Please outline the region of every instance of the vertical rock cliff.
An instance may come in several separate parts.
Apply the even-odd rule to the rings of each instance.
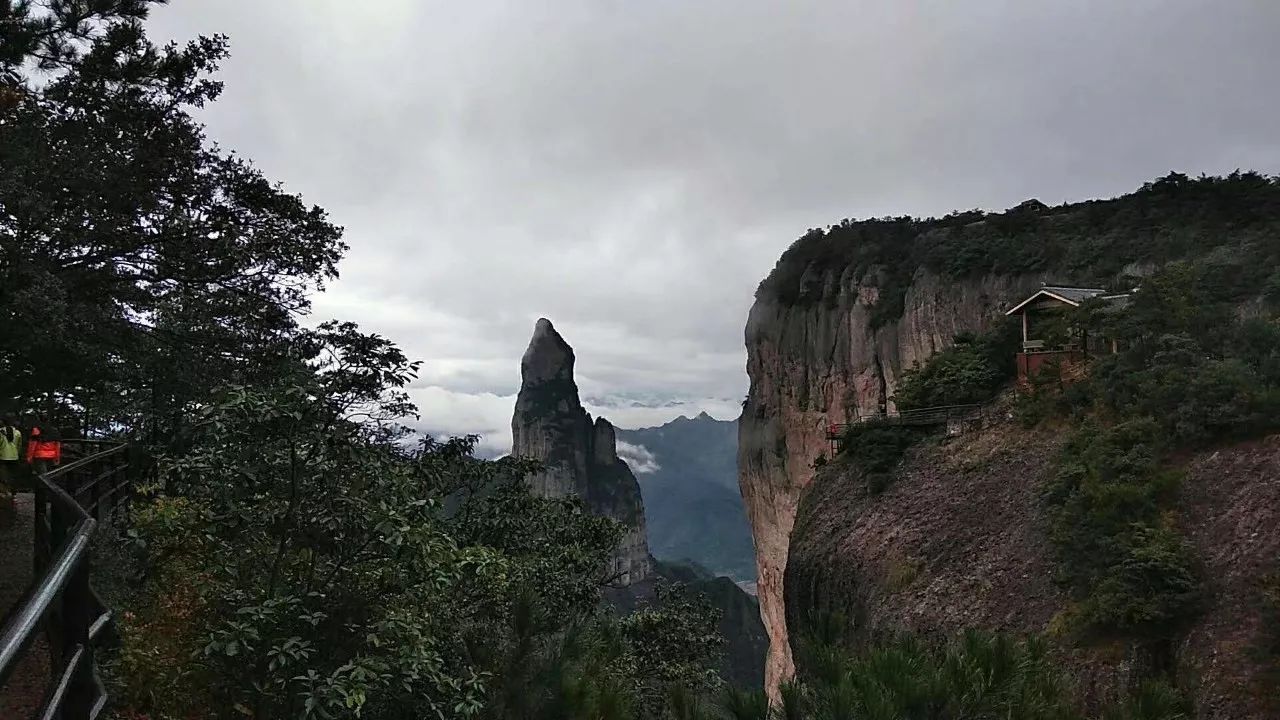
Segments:
[[[575,358],[573,351],[547,319],[539,319],[521,363],[522,382],[512,421],[513,440],[512,455],[541,461],[544,469],[526,478],[533,492],[544,497],[579,496],[593,512],[613,518],[628,528],[610,564],[618,585],[632,585],[648,578],[652,572],[639,485],[626,464],[616,453],[616,430],[604,417],[593,420],[581,405],[573,374]]]
[[[772,690],[793,671],[783,596],[783,583],[789,540],[801,492],[812,478],[814,460],[831,452],[825,429],[832,423],[845,423],[855,416],[892,408],[892,397],[900,372],[950,344],[956,333],[983,328],[1005,305],[1039,283],[1034,276],[1004,277],[992,275],[964,282],[944,281],[929,271],[919,271],[904,292],[902,317],[877,325],[872,321],[879,296],[875,271],[859,277],[836,269],[811,280],[816,294],[799,302],[787,302],[768,292],[760,292],[747,320],[746,337],[750,388],[739,426],[739,479],[755,540],[761,613],[771,641],[765,685]]]
[[[1174,172],[1122,197],[1049,207],[1033,199],[1002,213],[960,212],[934,219],[890,218],[842,223],[806,233],[788,249],[758,289],[745,332],[750,387],[739,425],[739,479],[756,547],[760,608],[771,642],[765,685],[772,693],[793,670],[783,584],[800,495],[813,478],[815,459],[831,453],[826,426],[893,407],[893,395],[904,371],[949,345],[958,332],[982,330],[1014,301],[1045,281],[1101,287],[1131,287],[1132,278],[1168,263],[1199,257],[1219,261],[1247,259],[1223,271],[1223,287],[1263,287],[1274,272],[1274,247],[1280,232],[1280,182],[1251,172],[1194,179]],[[815,506],[813,516],[835,524],[846,522],[837,510]],[[792,617],[814,608],[795,608]]]

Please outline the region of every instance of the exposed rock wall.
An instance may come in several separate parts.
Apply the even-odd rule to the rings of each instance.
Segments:
[[[619,520],[628,530],[609,564],[618,585],[630,585],[648,578],[652,571],[639,485],[625,462],[616,455],[616,430],[604,417],[593,421],[580,402],[573,374],[575,358],[573,351],[547,319],[540,319],[521,362],[522,382],[512,421],[513,440],[512,455],[541,461],[544,468],[526,479],[535,494],[545,497],[579,496],[593,512]]]
[[[872,496],[859,469],[841,459],[822,468],[801,503],[792,535],[785,584],[789,628],[798,633],[813,611],[845,616],[854,643],[905,632],[938,638],[971,627],[1021,634],[1045,634],[1051,641],[1055,665],[1063,667],[1090,716],[1133,689],[1143,654],[1119,639],[1081,643],[1060,635],[1055,618],[1068,606],[1069,596],[1054,580],[1056,563],[1043,527],[1042,496],[1064,437],[1055,429],[1024,429],[1001,410],[990,427],[955,438],[926,439],[910,450],[887,490]],[[1280,716],[1280,698],[1275,698],[1262,654],[1265,633],[1259,579],[1280,568],[1280,452],[1280,435],[1185,457],[1187,476],[1179,506],[1179,523],[1203,560],[1209,591],[1204,610],[1178,642],[1175,671],[1196,700],[1196,717],[1205,720],[1263,720]]]
[[[892,394],[902,371],[948,345],[958,332],[983,328],[1009,304],[1042,283],[1043,277],[990,275],[965,281],[943,280],[930,271],[918,270],[906,291],[902,318],[873,327],[873,308],[879,300],[874,270],[855,278],[838,268],[805,280],[805,286],[817,289],[802,303],[785,303],[768,293],[758,294],[745,330],[750,388],[739,426],[739,480],[755,540],[761,613],[771,641],[765,685],[772,692],[793,670],[783,591],[789,541],[801,491],[812,480],[814,460],[830,453],[827,425],[892,407]]]
[[[812,481],[814,459],[830,452],[825,428],[859,414],[892,409],[892,395],[903,371],[950,343],[956,332],[979,329],[1043,281],[1114,286],[1169,262],[1198,258],[1217,264],[1231,258],[1244,262],[1230,271],[1258,286],[1261,269],[1275,267],[1275,238],[1280,237],[1280,184],[1253,173],[1235,173],[1228,177],[1191,179],[1177,173],[1158,179],[1125,196],[1052,207],[1031,200],[1003,213],[962,212],[935,219],[888,218],[840,223],[807,232],[788,249],[760,287],[746,327],[747,368],[751,383],[739,427],[739,478],[756,548],[761,612],[772,642],[765,686],[776,695],[777,683],[793,671],[782,582],[801,490]]]

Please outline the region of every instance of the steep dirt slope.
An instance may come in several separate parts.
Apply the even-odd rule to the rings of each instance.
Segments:
[[[926,440],[909,452],[891,486],[877,497],[869,493],[858,469],[839,461],[821,470],[801,502],[792,538],[785,587],[788,626],[798,635],[816,613],[837,612],[849,618],[855,641],[904,631],[943,636],[970,626],[1020,633],[1046,633],[1055,640],[1061,663],[1070,668],[1079,696],[1088,707],[1114,697],[1130,685],[1135,652],[1119,640],[1082,647],[1059,633],[1055,618],[1069,599],[1053,580],[1054,561],[1046,540],[1039,494],[1048,479],[1062,436],[1054,430],[1025,430],[1006,418],[984,430],[956,438]],[[1190,457],[1180,520],[1204,561],[1211,593],[1205,611],[1178,647],[1179,678],[1198,700],[1198,718],[1217,720],[1260,720],[1277,717],[1265,704],[1262,667],[1254,654],[1262,620],[1258,579],[1276,569],[1280,555],[1280,436]]]
[[[1258,648],[1263,632],[1263,601],[1259,579],[1280,571],[1280,435],[1263,440],[1200,455],[1190,461],[1183,495],[1183,530],[1195,546],[1208,578],[1210,595],[1205,614],[1188,635],[1181,649],[1188,682],[1200,688],[1201,716],[1207,718],[1280,718],[1280,678],[1265,673],[1265,665],[1258,660]]]

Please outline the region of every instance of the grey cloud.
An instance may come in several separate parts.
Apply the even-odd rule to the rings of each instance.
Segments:
[[[651,474],[661,469],[655,455],[644,446],[618,441],[617,446],[617,453],[620,458],[625,461],[635,474]]]
[[[462,431],[477,423],[450,396],[471,396],[490,411],[518,389],[518,361],[537,316],[549,316],[578,352],[580,385],[602,399],[662,395],[689,403],[739,399],[745,388],[741,331],[753,290],[788,243],[806,229],[849,217],[1007,207],[1033,196],[1050,203],[1125,192],[1164,172],[1280,171],[1275,75],[1280,65],[1280,4],[1269,0],[1129,0],[820,1],[591,2],[314,2],[310,0],[180,0],[154,14],[154,31],[163,38],[224,31],[233,39],[225,98],[204,113],[212,137],[256,160],[268,175],[330,210],[352,246],[339,283],[317,302],[316,316],[340,315],[393,338],[426,362],[418,393],[435,426]]]

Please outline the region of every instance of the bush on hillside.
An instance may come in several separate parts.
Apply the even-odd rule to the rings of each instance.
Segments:
[[[1058,566],[1063,579],[1073,588],[1081,608],[1080,620],[1088,627],[1156,637],[1166,633],[1195,611],[1202,590],[1192,551],[1173,528],[1165,513],[1181,479],[1180,474],[1161,467],[1165,446],[1159,423],[1143,418],[1108,428],[1088,422],[1074,432],[1060,453],[1057,472],[1045,493],[1050,523],[1050,537],[1058,551]]]
[[[1015,356],[1018,350],[1020,336],[1017,324],[1002,318],[982,334],[966,333],[957,335],[952,346],[932,354],[923,366],[917,366],[903,372],[894,396],[895,403],[900,410],[984,402],[994,396],[1016,373]]]
[[[1036,383],[1035,391],[1020,403],[1023,418],[1034,421],[1055,409],[1093,417],[1077,427],[1057,461],[1057,472],[1045,495],[1060,571],[1079,601],[1079,619],[1092,628],[1153,638],[1166,637],[1197,611],[1202,588],[1193,553],[1171,520],[1181,474],[1166,467],[1171,450],[1245,438],[1280,428],[1280,324],[1271,316],[1245,318],[1239,307],[1263,296],[1270,275],[1244,266],[1238,257],[1171,264],[1148,278],[1123,308],[1096,302],[1085,303],[1074,319],[1094,333],[1120,339],[1120,353],[1096,358],[1089,376],[1075,384]]]
[[[1237,264],[1177,263],[1149,278],[1122,311],[1110,311],[1096,304],[1086,307],[1080,318],[1094,332],[1121,339],[1121,353],[1100,357],[1090,377],[1087,398],[1096,402],[1106,414],[1121,417],[1147,416],[1158,420],[1169,437],[1178,445],[1202,446],[1214,442],[1251,436],[1280,427],[1280,322],[1269,316],[1241,319],[1236,303],[1263,293],[1261,282],[1251,287],[1239,280],[1247,275]]]
[[[926,434],[925,430],[882,422],[868,422],[849,426],[841,442],[841,454],[865,477],[870,494],[878,494],[888,487],[892,480],[892,474],[909,447]]]
[[[735,693],[722,704],[723,716],[732,720],[823,720],[830,718],[945,720],[953,718],[1018,718],[1024,720],[1084,720],[1071,694],[1071,680],[1049,657],[1047,644],[1039,638],[1015,639],[1007,635],[968,630],[938,645],[908,635],[853,653],[828,643],[802,640],[797,661],[798,679],[782,688],[781,703],[770,712],[761,692],[753,695]],[[1103,710],[1107,720],[1185,720],[1190,717],[1187,702],[1166,683],[1147,681],[1123,701]]]

